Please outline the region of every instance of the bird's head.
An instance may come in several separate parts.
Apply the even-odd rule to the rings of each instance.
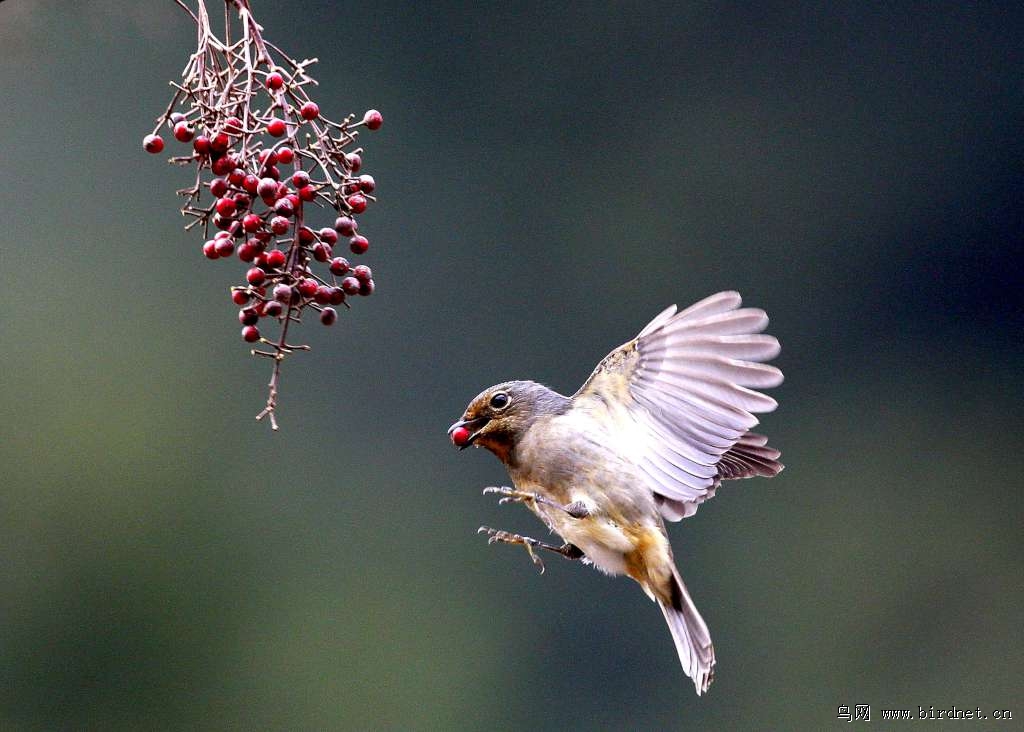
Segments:
[[[536,382],[528,381],[511,381],[492,386],[482,392],[470,402],[461,419],[449,428],[448,433],[454,444],[461,449],[473,445],[485,447],[507,463],[510,453],[526,430],[541,416],[556,414],[568,407],[569,399]]]

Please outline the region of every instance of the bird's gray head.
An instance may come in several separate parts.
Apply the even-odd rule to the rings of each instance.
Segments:
[[[450,427],[448,432],[454,443],[461,449],[473,445],[485,447],[506,462],[521,437],[538,418],[561,413],[568,409],[569,399],[538,383],[531,381],[509,381],[490,387],[482,392],[470,402],[461,419]]]

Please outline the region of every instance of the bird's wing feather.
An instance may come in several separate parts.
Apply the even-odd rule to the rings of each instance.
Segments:
[[[630,451],[647,485],[658,495],[664,517],[672,521],[693,514],[699,504],[711,497],[722,480],[776,474],[781,468],[778,451],[765,447],[766,439],[748,431],[759,422],[753,414],[774,411],[777,401],[755,389],[775,387],[784,380],[780,370],[764,363],[779,354],[778,339],[761,333],[769,321],[763,310],[741,307],[741,297],[737,292],[720,292],[678,312],[674,305],[659,314],[634,338],[605,357],[573,398],[575,406],[607,415],[613,437]]]

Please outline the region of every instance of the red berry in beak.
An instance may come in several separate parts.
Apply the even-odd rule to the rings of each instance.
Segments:
[[[471,436],[471,432],[465,427],[458,427],[452,432],[451,437],[453,444],[459,447],[463,447],[467,445]]]

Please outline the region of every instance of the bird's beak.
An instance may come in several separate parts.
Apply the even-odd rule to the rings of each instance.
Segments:
[[[454,423],[448,430],[448,436],[451,437],[455,430],[461,427],[468,429],[471,433],[469,437],[464,444],[458,446],[458,450],[463,450],[473,444],[480,431],[490,420],[486,417],[479,417],[471,420],[461,420]]]

